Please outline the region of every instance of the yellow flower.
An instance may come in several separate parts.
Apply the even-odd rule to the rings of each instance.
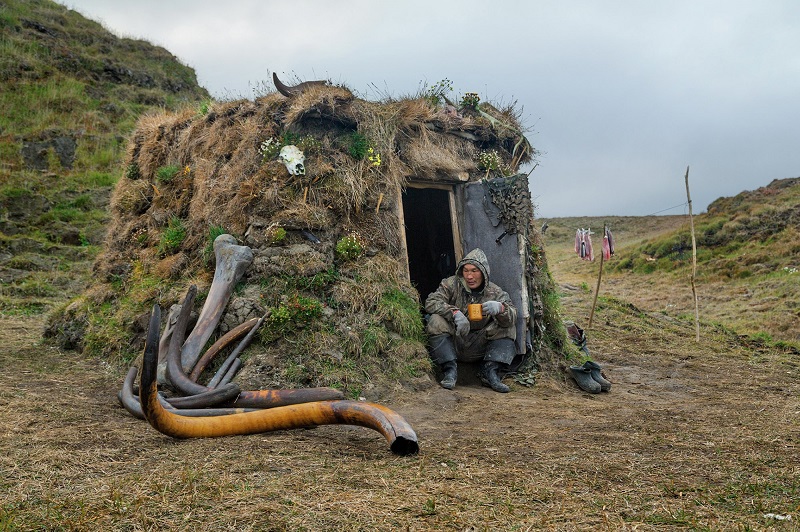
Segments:
[[[183,175],[186,176],[190,174],[191,173],[191,169],[189,165],[186,165],[183,171]]]
[[[381,165],[381,157],[380,153],[375,153],[373,149],[374,148],[369,148],[368,151],[370,155],[368,155],[368,159],[372,166],[376,166],[376,167]]]

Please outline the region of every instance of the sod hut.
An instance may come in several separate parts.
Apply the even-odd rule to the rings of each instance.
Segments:
[[[129,362],[139,355],[147,312],[155,301],[165,308],[180,301],[190,283],[200,287],[199,305],[215,271],[212,245],[216,236],[228,233],[253,250],[253,259],[228,304],[217,335],[251,318],[266,316],[257,339],[244,353],[245,362],[237,380],[244,388],[334,386],[353,396],[378,396],[381,389],[398,385],[422,386],[432,384],[421,304],[444,276],[452,275],[459,258],[478,246],[489,256],[493,280],[512,294],[519,309],[517,367],[552,364],[564,328],[559,328],[551,285],[530,198],[527,176],[517,172],[537,154],[525,137],[514,106],[500,110],[470,93],[454,104],[432,89],[413,97],[372,102],[359,98],[343,86],[313,84],[286,94],[275,92],[250,100],[230,101],[142,117],[130,140],[124,170],[114,192],[106,244],[95,265],[95,281],[85,294],[51,320],[49,331],[64,341]],[[305,156],[302,167],[286,151]],[[545,343],[547,333],[559,332]]]

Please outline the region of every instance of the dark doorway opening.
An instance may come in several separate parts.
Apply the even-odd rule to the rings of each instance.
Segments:
[[[436,290],[442,279],[453,274],[456,266],[449,196],[449,191],[444,189],[407,187],[402,198],[410,278],[419,293],[423,303],[429,294]]]

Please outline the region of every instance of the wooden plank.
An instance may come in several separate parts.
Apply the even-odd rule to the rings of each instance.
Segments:
[[[445,184],[429,182],[419,181],[414,181],[406,183],[406,187],[410,188],[425,189],[436,189],[452,191],[454,185],[450,184]]]
[[[400,237],[400,243],[402,251],[401,256],[404,262],[403,267],[404,265],[405,276],[406,280],[410,282],[410,273],[408,251],[406,239],[406,233],[404,212],[403,205],[403,188],[398,184],[395,195],[396,199],[396,211],[399,219]]]
[[[449,187],[448,193],[449,207],[451,219],[451,224],[453,236],[454,252],[456,258],[456,262],[460,261],[464,257],[460,228],[458,221],[455,193],[453,187]]]

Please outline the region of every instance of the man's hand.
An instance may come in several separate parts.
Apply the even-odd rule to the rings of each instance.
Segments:
[[[484,314],[490,316],[495,316],[500,313],[504,311],[503,304],[497,301],[487,301],[482,304],[482,309]]]
[[[469,321],[465,315],[459,310],[454,312],[453,317],[455,323],[456,329],[456,333],[460,336],[465,336],[469,333],[470,329],[470,325]]]

